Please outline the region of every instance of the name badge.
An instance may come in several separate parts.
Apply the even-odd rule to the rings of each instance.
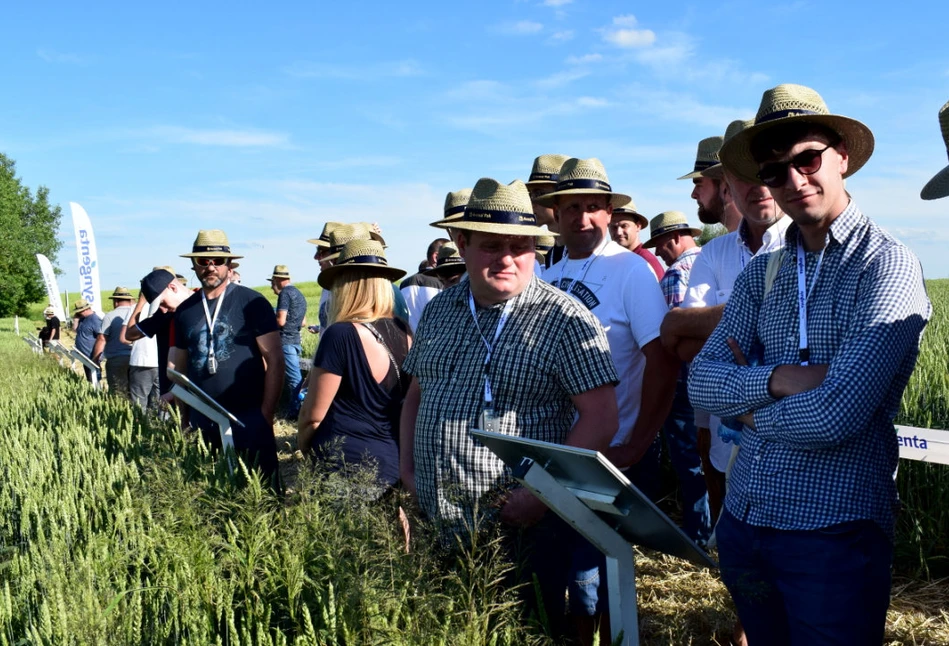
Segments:
[[[492,409],[484,409],[479,417],[478,424],[480,429],[485,431],[499,433],[500,429],[499,419],[498,418]]]
[[[209,357],[207,367],[208,365],[208,372],[212,375],[216,374],[218,366],[216,358],[212,356],[213,357]]]

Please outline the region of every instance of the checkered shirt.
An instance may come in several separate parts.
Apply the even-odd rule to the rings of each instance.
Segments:
[[[688,391],[693,405],[727,418],[754,411],[755,429],[746,428],[725,501],[730,514],[751,524],[789,530],[816,529],[851,520],[872,519],[892,538],[898,500],[894,482],[899,446],[892,422],[918,355],[920,337],[931,312],[918,259],[903,245],[866,218],[852,202],[831,224],[817,281],[807,301],[810,364],[829,364],[828,374],[820,387],[779,401],[769,396],[768,383],[774,365],[799,363],[798,289],[796,264],[797,226],[792,224],[786,234],[786,252],[770,292],[762,299],[769,253],[755,257],[738,278],[722,320],[692,364]],[[737,366],[725,342],[733,336],[748,357],[759,356],[760,366]],[[805,267],[806,285],[813,280],[819,253],[807,253]]]
[[[660,281],[660,286],[666,302],[670,309],[678,307],[684,302],[688,289],[689,278],[693,264],[701,252],[701,247],[696,246],[683,252],[668,268]]]
[[[415,431],[414,454],[417,492],[421,509],[448,533],[465,533],[475,525],[475,513],[490,513],[485,495],[511,485],[510,473],[498,457],[471,437],[469,429],[476,428],[483,409],[484,361],[487,352],[468,307],[469,284],[466,280],[436,296],[424,309],[413,344],[402,368],[417,379],[422,393]],[[576,411],[569,397],[618,381],[605,333],[595,317],[578,302],[535,277],[513,301],[512,310],[492,353],[490,372],[494,409],[502,433],[561,444],[573,424]],[[478,309],[478,324],[485,339],[492,341],[504,305]]]

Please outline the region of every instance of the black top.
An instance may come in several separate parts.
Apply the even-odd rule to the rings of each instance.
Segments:
[[[408,350],[407,327],[400,319],[381,319],[372,324],[382,337],[400,368],[398,373],[391,364],[382,384],[375,381],[362,344],[354,323],[345,322],[332,325],[324,331],[315,356],[314,365],[328,372],[342,377],[339,389],[318,430],[315,445],[319,447],[332,447],[342,438],[343,459],[349,463],[361,463],[367,455],[378,461],[379,479],[390,485],[399,481],[398,437],[401,408],[411,378],[400,369]]]
[[[209,329],[202,301],[202,289],[180,304],[175,314],[175,347],[188,350],[188,364],[185,371],[189,379],[230,412],[235,413],[260,407],[263,399],[265,369],[257,341],[258,337],[278,330],[275,314],[266,298],[250,288],[231,283],[226,288],[224,299],[214,326],[213,336],[217,369],[213,375],[209,370]],[[218,299],[207,300],[209,314],[213,317]]]
[[[159,382],[159,389],[161,395],[171,391],[172,384],[167,375],[167,367],[170,348],[174,341],[174,312],[159,310],[144,320],[140,319],[137,325],[138,329],[147,337],[155,337],[158,352]]]
[[[306,315],[307,305],[306,299],[299,289],[292,285],[288,285],[283,288],[278,296],[276,310],[281,311],[287,311],[286,323],[280,330],[281,341],[283,345],[301,345],[300,330]]]
[[[55,315],[46,320],[46,324],[39,334],[39,338],[45,341],[56,340],[60,339],[60,320]]]
[[[442,285],[437,277],[425,275],[421,273],[417,273],[405,279],[399,285],[400,289],[411,286],[432,287],[438,290],[442,290]]]

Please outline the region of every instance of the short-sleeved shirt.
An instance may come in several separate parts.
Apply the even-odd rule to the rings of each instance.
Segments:
[[[667,310],[659,285],[653,272],[641,257],[610,241],[596,259],[570,259],[568,255],[544,273],[544,279],[572,296],[592,312],[605,330],[614,363],[620,379],[616,394],[619,417],[619,429],[611,444],[618,446],[627,440],[638,418],[641,405],[641,394],[646,360],[641,348],[659,337],[661,324]]]
[[[484,409],[484,363],[487,351],[482,338],[493,340],[505,303],[477,310],[477,322],[469,309],[469,281],[464,281],[440,293],[425,308],[412,347],[402,368],[416,378],[422,393],[415,428],[414,457],[420,508],[446,530],[463,533],[474,521],[474,511],[483,495],[510,484],[510,475],[502,461],[470,435]],[[522,292],[511,300],[509,317],[493,347],[490,369],[494,413],[501,433],[563,444],[577,414],[570,397],[618,381],[604,330],[592,314],[581,304],[534,276]]]
[[[354,323],[344,322],[332,325],[324,331],[314,359],[314,366],[341,377],[339,389],[319,427],[316,439],[316,445],[332,447],[341,437],[343,457],[347,463],[361,463],[368,456],[377,462],[379,479],[391,486],[399,480],[399,461],[398,450],[399,418],[408,383],[408,376],[390,364],[389,370],[381,384],[375,380],[359,335]],[[395,319],[381,319],[372,324],[382,337],[397,364],[401,365],[408,351],[407,328],[403,322]]]
[[[90,358],[93,350],[96,338],[99,333],[101,328],[102,320],[97,313],[93,312],[79,319],[76,329],[76,335],[75,348]]]
[[[663,295],[670,309],[678,307],[684,302],[687,291],[691,270],[696,259],[702,253],[702,248],[696,246],[682,252],[679,256],[668,268],[660,281]]]
[[[139,331],[147,337],[154,337],[157,345],[159,376],[159,388],[161,395],[170,391],[172,384],[167,375],[167,367],[170,348],[174,342],[174,312],[159,310],[137,324]]]
[[[288,285],[281,290],[277,300],[277,311],[286,311],[287,313],[285,325],[280,330],[281,344],[286,345],[301,345],[301,339],[300,330],[307,311],[307,303],[306,299],[299,289],[292,285]]]
[[[60,337],[60,320],[55,315],[45,320],[46,322],[43,335],[40,336],[45,340],[58,340]]]
[[[131,314],[132,306],[122,306],[116,308],[104,316],[101,323],[99,333],[105,336],[106,342],[103,353],[104,358],[108,360],[116,357],[129,356],[131,353],[131,345],[125,344],[120,341],[120,335],[121,329],[126,323]]]
[[[257,341],[258,337],[278,330],[275,314],[266,298],[250,288],[231,283],[227,285],[214,328],[213,338],[217,368],[215,375],[210,373],[208,367],[210,333],[202,299],[203,290],[199,290],[180,305],[175,314],[175,347],[188,351],[187,377],[233,414],[261,406],[263,400],[265,369]],[[219,299],[207,300],[208,310],[212,318]]]
[[[664,269],[658,258],[652,252],[645,248],[642,243],[631,251],[645,260],[652,270],[658,281],[664,274]]]
[[[442,284],[437,278],[419,273],[405,279],[400,283],[399,290],[405,301],[409,314],[409,323],[413,331],[417,326],[425,306],[442,290]]]

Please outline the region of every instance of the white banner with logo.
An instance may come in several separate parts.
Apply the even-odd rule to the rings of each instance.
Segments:
[[[901,459],[908,459],[949,465],[949,431],[901,426],[896,426],[899,444],[899,455]]]
[[[92,309],[101,316],[103,312],[95,240],[89,216],[79,204],[70,201],[75,234],[78,264],[80,297],[91,305]]]
[[[65,323],[66,319],[65,314],[59,294],[58,285],[52,265],[46,256],[42,254],[36,254],[37,259],[42,273],[48,297],[48,303],[55,309],[55,315],[61,322]]]

